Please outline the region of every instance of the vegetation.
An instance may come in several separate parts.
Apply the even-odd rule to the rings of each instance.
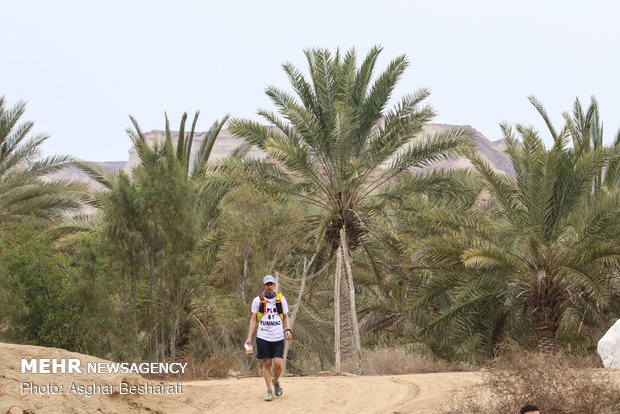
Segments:
[[[72,160],[71,156],[54,156],[37,159],[40,154],[40,145],[49,137],[41,134],[28,137],[35,123],[28,121],[20,123],[20,119],[25,111],[25,102],[19,102],[12,107],[7,107],[4,96],[0,96],[0,223],[14,223],[26,220],[35,221],[40,224],[48,224],[53,221],[61,219],[65,214],[80,207],[80,197],[83,187],[64,180],[53,180],[47,176],[69,165]]]
[[[217,206],[224,193],[204,192],[201,180],[215,139],[226,119],[216,122],[203,141],[190,170],[190,156],[198,113],[194,118],[192,129],[187,136],[184,130],[187,114],[183,115],[175,148],[167,120],[164,141],[151,147],[147,142],[136,121],[132,119],[135,130],[128,130],[141,162],[133,169],[131,178],[121,171],[115,179],[104,201],[104,233],[109,243],[109,251],[113,259],[121,263],[122,274],[130,290],[136,357],[140,358],[144,354],[155,360],[175,359],[182,355],[189,339],[191,323],[196,312],[195,300],[201,293],[205,280],[205,273],[212,265],[213,254],[209,251],[217,239],[215,224],[219,212]],[[138,299],[143,303],[139,318]]]
[[[0,306],[3,310],[0,322],[4,327],[3,337],[7,340],[22,343],[63,348],[83,352],[113,351],[108,340],[101,332],[114,331],[112,318],[101,318],[101,309],[113,309],[110,293],[114,287],[103,278],[105,266],[94,257],[96,241],[91,238],[84,239],[75,256],[80,259],[80,264],[72,263],[72,258],[54,248],[50,237],[31,224],[23,223],[9,231],[0,232]],[[113,310],[109,316],[117,316]]]
[[[301,71],[288,62],[282,66],[296,95],[290,94],[275,87],[268,87],[266,93],[277,108],[278,114],[263,109],[259,113],[272,127],[267,127],[252,121],[232,119],[229,127],[233,134],[264,150],[277,161],[275,165],[269,161],[254,165],[245,175],[256,187],[298,198],[308,206],[306,220],[309,234],[315,239],[318,251],[325,242],[333,256],[337,252],[336,274],[342,273],[343,263],[347,278],[339,290],[343,331],[351,331],[357,351],[357,358],[361,357],[360,337],[356,313],[354,281],[351,269],[352,254],[358,247],[368,252],[369,236],[378,239],[395,239],[388,213],[392,203],[415,194],[456,193],[463,185],[457,178],[467,179],[467,174],[441,171],[417,175],[403,174],[413,167],[424,167],[435,161],[457,155],[468,143],[467,130],[451,129],[429,136],[421,136],[422,127],[436,114],[431,107],[422,103],[430,95],[426,88],[405,96],[389,111],[385,108],[408,64],[406,56],[399,56],[373,81],[373,73],[381,48],[374,47],[358,68],[356,51],[352,50],[342,56],[338,50],[334,56],[328,50],[314,49],[305,52],[310,76],[308,81]]]
[[[246,334],[249,303],[260,290],[260,276],[276,274],[294,312],[296,337],[289,350],[289,373],[336,369],[334,324],[343,335],[343,356],[354,358],[366,372],[393,373],[463,368],[514,351],[537,349],[541,353],[591,353],[598,338],[620,314],[620,134],[611,145],[605,145],[596,100],[584,109],[578,100],[557,132],[539,101],[530,100],[547,125],[552,144],[547,148],[540,134],[529,127],[502,125],[515,176],[501,175],[483,161],[472,146],[468,129],[448,128],[437,134],[425,135],[423,129],[436,112],[424,102],[430,93],[424,89],[405,96],[388,109],[394,90],[409,63],[403,55],[393,60],[381,74],[373,74],[381,48],[373,48],[359,65],[354,49],[344,54],[321,49],[306,51],[309,77],[289,63],[283,65],[294,94],[272,86],[266,90],[277,111],[258,111],[269,125],[241,119],[219,119],[202,138],[200,148],[195,148],[197,113],[186,132],[187,114],[183,115],[178,134],[166,124],[163,139],[151,144],[134,119],[128,133],[140,159],[133,171],[108,175],[66,156],[36,158],[45,136],[28,137],[33,123],[21,121],[24,103],[9,108],[0,100],[0,340],[59,347],[113,359],[190,361],[193,372],[226,374],[229,369],[250,371],[255,367],[239,351]],[[48,176],[73,162],[106,187],[99,193]],[[230,131],[246,141],[227,160],[209,160],[217,135],[228,121]],[[466,155],[476,171],[421,170],[437,160]],[[575,396],[604,383],[596,379],[580,385],[568,378]],[[503,383],[498,370],[490,385],[525,390],[524,384]],[[85,202],[99,210],[92,216],[71,216]],[[250,159],[246,151],[253,144],[266,152],[266,159]],[[515,409],[507,397],[493,406],[500,412]],[[549,412],[556,404],[541,394],[533,394]],[[555,382],[560,372],[542,362]]]
[[[574,313],[583,313],[582,322],[588,313],[599,313],[607,308],[619,285],[617,270],[620,262],[620,217],[618,188],[605,177],[605,189],[601,189],[601,178],[610,161],[617,160],[618,148],[590,147],[587,137],[596,124],[586,124],[587,130],[574,128],[581,120],[575,118],[558,134],[549,123],[553,146],[547,150],[537,132],[519,124],[516,129],[522,139],[518,140],[510,126],[503,126],[508,153],[516,172],[515,178],[500,175],[474,155],[471,159],[493,197],[494,203],[489,216],[483,211],[472,209],[454,214],[440,209],[429,212],[427,218],[435,221],[441,230],[440,234],[422,241],[414,254],[414,259],[430,268],[439,269],[420,288],[413,303],[419,306],[447,298],[447,304],[433,324],[456,318],[462,327],[473,328],[474,319],[471,313],[486,312],[493,322],[491,331],[492,341],[496,341],[502,336],[509,319],[527,315],[541,352],[551,353],[555,352],[557,335],[563,321]],[[531,97],[534,107],[549,121],[541,105]],[[572,137],[574,146],[569,148],[568,139]]]
[[[445,414],[472,413],[486,414],[519,412],[520,408],[526,404],[535,404],[543,413],[564,413],[568,414],[587,413],[611,414],[620,410],[620,389],[609,374],[598,370],[576,368],[588,368],[572,358],[525,353],[521,355],[511,355],[494,362],[483,375],[483,383],[477,391],[443,411]]]

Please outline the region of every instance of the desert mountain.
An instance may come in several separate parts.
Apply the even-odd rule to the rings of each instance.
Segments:
[[[493,142],[470,126],[458,126],[442,124],[428,124],[423,127],[422,136],[440,132],[445,129],[458,128],[468,129],[472,134],[473,139],[481,157],[496,170],[510,175],[514,174],[509,158],[504,152],[505,142],[501,140]],[[224,158],[231,154],[233,150],[240,146],[243,141],[231,135],[228,130],[223,129],[216,140],[211,155],[211,160]],[[110,171],[116,171],[121,169],[128,172],[139,163],[138,155],[133,145],[129,150],[129,157],[126,162],[122,161],[95,163],[105,170]],[[99,189],[100,185],[95,182],[79,169],[71,166],[51,176],[57,179],[70,179],[88,182],[94,189]],[[434,163],[429,169],[466,169],[472,167],[470,162],[463,157]],[[163,142],[165,135],[164,131],[154,130],[144,134],[146,139],[151,145],[157,142]],[[206,133],[195,133],[193,145],[192,158],[197,152]],[[248,156],[261,159],[267,157],[267,153],[254,146],[249,152]],[[171,132],[174,143],[178,138],[178,132]]]

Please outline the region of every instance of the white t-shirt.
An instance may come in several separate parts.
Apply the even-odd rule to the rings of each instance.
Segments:
[[[265,312],[258,324],[257,337],[267,341],[274,342],[279,341],[284,339],[284,335],[283,322],[279,316],[276,307],[276,295],[271,299],[265,298]],[[260,299],[257,295],[254,299],[251,306],[251,311],[253,314],[258,313],[260,304]],[[289,310],[286,299],[282,294],[281,301],[283,314],[288,314]]]

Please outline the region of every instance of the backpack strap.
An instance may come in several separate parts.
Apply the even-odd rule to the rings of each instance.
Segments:
[[[262,293],[259,297],[259,309],[257,315],[257,321],[261,320],[265,313],[266,299]],[[276,297],[276,310],[281,320],[283,320],[282,294],[277,292]]]
[[[265,310],[266,301],[264,295],[260,294],[262,295],[259,295],[259,309],[257,315],[257,321],[260,321],[263,316],[264,316]]]
[[[276,309],[279,316],[282,321],[283,319],[283,312],[282,299],[282,295],[281,293],[277,293],[276,296]]]

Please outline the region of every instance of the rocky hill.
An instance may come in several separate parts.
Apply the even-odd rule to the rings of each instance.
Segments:
[[[238,147],[242,144],[243,141],[235,137],[226,129],[222,129],[215,142],[210,156],[210,160],[215,160],[227,157]],[[151,146],[156,142],[161,143],[165,138],[165,131],[158,130],[154,130],[144,134],[146,140]],[[198,151],[201,143],[205,136],[206,132],[195,133],[194,140],[192,144],[192,152],[190,158],[190,165],[193,165],[194,157]],[[139,163],[139,157],[133,145],[129,150],[129,158],[124,168],[126,172],[130,172],[132,168]],[[248,156],[261,159],[266,157],[266,153],[255,146],[250,151]],[[172,139],[176,146],[178,138],[178,131],[172,131]]]
[[[49,178],[54,179],[61,179],[79,181],[87,182],[92,189],[101,189],[103,186],[90,178],[88,175],[78,168],[73,166],[70,166],[58,172],[49,175]],[[123,169],[127,163],[126,161],[112,161],[110,162],[95,162],[93,163],[101,169],[108,172],[114,172]]]
[[[504,152],[505,144],[503,140],[492,142],[470,126],[458,126],[442,124],[426,124],[420,136],[437,133],[450,128],[465,128],[470,130],[477,148],[482,158],[497,170],[510,175],[514,174],[509,158]],[[219,135],[212,150],[211,160],[223,158],[231,154],[233,150],[242,144],[242,140],[232,136],[228,130],[224,129]],[[122,169],[128,173],[139,161],[135,148],[131,147],[129,151],[129,157],[127,161],[121,161],[94,163],[108,171],[116,171]],[[87,182],[96,190],[101,186],[91,179],[79,169],[71,167],[54,174],[52,178],[80,180]],[[466,159],[461,157],[455,159],[438,162],[427,168],[434,169],[442,168],[451,169],[472,168],[471,163]],[[146,140],[151,144],[162,142],[165,136],[164,131],[155,130],[145,133]],[[205,132],[195,134],[192,156],[198,151],[201,141],[205,136]],[[254,146],[249,153],[249,157],[260,158],[265,158],[268,154]],[[173,132],[173,141],[178,140],[178,132]]]

